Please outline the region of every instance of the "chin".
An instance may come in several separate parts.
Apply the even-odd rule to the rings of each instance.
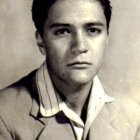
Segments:
[[[80,74],[80,73],[76,75],[73,75],[70,77],[71,81],[73,84],[84,85],[90,83],[93,79],[96,74],[92,75],[91,75],[87,73],[86,74],[84,73]]]

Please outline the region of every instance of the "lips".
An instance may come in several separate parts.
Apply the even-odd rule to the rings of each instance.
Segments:
[[[84,69],[90,67],[90,65],[93,65],[91,63],[87,62],[73,62],[67,65],[67,66],[72,68],[79,69]]]

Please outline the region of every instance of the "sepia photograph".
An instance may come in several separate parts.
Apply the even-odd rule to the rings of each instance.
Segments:
[[[0,140],[140,140],[140,6],[138,0],[53,0],[0,0]]]

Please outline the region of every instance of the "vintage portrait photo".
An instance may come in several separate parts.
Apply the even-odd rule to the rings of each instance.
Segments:
[[[0,0],[0,140],[140,140],[140,6],[138,0],[53,0]]]

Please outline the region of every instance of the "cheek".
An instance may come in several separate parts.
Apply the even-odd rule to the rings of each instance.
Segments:
[[[49,63],[51,64],[48,64],[54,67],[63,67],[65,64],[67,56],[66,58],[67,51],[66,48],[62,46],[62,44],[55,42],[50,42],[52,43],[48,43],[48,45],[46,47],[46,58],[48,62]]]
[[[106,40],[101,40],[103,41],[100,40],[98,41],[96,41],[95,46],[94,45],[92,52],[93,52],[93,56],[94,62],[95,60],[98,64],[98,62],[102,62],[105,50],[106,46]]]

